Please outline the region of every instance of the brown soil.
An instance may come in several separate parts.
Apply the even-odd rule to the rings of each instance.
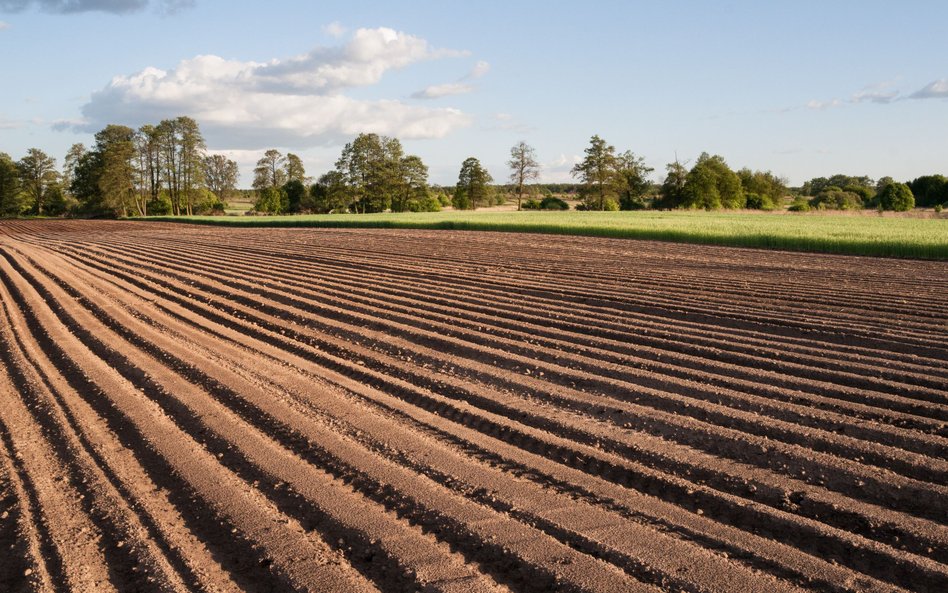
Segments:
[[[28,221],[0,223],[0,591],[104,591],[655,592],[946,592],[948,584],[948,264],[554,236],[432,231],[231,229],[121,222]]]

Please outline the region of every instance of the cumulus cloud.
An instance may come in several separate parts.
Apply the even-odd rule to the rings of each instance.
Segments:
[[[179,115],[193,116],[201,125],[211,146],[246,149],[270,146],[301,147],[332,143],[360,132],[374,132],[408,138],[437,138],[470,123],[470,117],[458,110],[449,108],[433,109],[407,105],[397,100],[363,100],[345,96],[344,90],[378,83],[385,72],[428,60],[465,53],[431,48],[425,40],[386,28],[357,30],[346,44],[337,48],[319,48],[301,56],[264,62],[243,62],[206,54],[182,61],[172,70],[149,67],[133,75],[115,77],[105,88],[92,94],[90,101],[82,107],[83,122],[79,125],[64,123],[58,127],[94,132],[111,122],[135,126]]]
[[[948,78],[934,81],[911,95],[912,98],[917,99],[942,98],[948,98]]]
[[[194,7],[194,0],[0,0],[0,11],[9,12],[18,12],[31,7],[37,7],[42,11],[50,13],[65,14],[89,12],[102,12],[116,14],[125,14],[137,12],[151,6],[164,13],[172,13],[184,8]]]

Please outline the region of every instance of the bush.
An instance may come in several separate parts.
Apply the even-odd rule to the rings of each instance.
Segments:
[[[268,187],[261,190],[254,204],[254,211],[263,214],[279,214],[287,211],[289,204],[289,200],[286,191],[278,187]]]
[[[798,198],[788,208],[789,211],[796,212],[806,212],[810,211],[810,204],[806,201],[802,199]]]
[[[943,209],[943,206],[940,204],[936,204],[934,207],[934,211],[937,213],[941,213]]]
[[[539,202],[539,209],[546,210],[568,210],[569,207],[568,203],[561,199],[553,196],[548,196]]]
[[[521,209],[533,210],[537,210],[541,209],[541,202],[533,198],[530,198],[522,203]]]
[[[909,188],[906,184],[893,182],[885,185],[880,191],[878,195],[879,204],[880,208],[887,210],[900,211],[908,211],[914,208],[915,204],[914,196]]]
[[[857,210],[864,208],[864,203],[861,197],[857,193],[834,189],[830,189],[820,193],[810,201],[810,206],[817,209],[844,210]]]
[[[410,212],[437,212],[441,211],[441,201],[435,196],[428,196],[424,197],[410,199],[407,204],[407,210]]]
[[[775,206],[773,200],[767,195],[763,195],[755,193],[746,193],[746,208],[750,209],[765,210],[773,210]]]

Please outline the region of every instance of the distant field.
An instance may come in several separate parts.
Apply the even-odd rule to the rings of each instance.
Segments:
[[[354,215],[311,215],[256,217],[152,217],[148,220],[234,226],[263,227],[394,228],[472,230],[528,232],[658,240],[706,244],[861,255],[938,259],[948,259],[948,218],[903,218],[825,214],[801,214],[674,212],[449,212]]]

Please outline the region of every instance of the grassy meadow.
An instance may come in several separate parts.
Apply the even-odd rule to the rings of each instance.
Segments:
[[[360,215],[340,214],[248,217],[239,216],[148,217],[140,220],[148,220],[245,227],[401,228],[528,232],[671,241],[691,243],[860,255],[936,259],[948,259],[948,218],[908,218],[853,215],[683,211],[598,212],[554,212],[512,211],[490,212],[444,211],[435,213],[391,213]]]

